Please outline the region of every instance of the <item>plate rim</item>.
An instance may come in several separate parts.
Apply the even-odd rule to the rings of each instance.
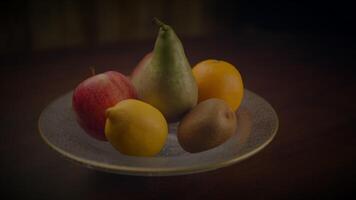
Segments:
[[[66,151],[60,148],[53,144],[45,137],[41,128],[41,121],[43,114],[47,109],[51,105],[57,100],[72,92],[72,90],[56,98],[46,105],[44,109],[41,112],[38,119],[37,124],[39,134],[42,139],[47,145],[65,158],[76,163],[91,169],[93,169],[111,173],[127,175],[144,176],[167,176],[182,175],[191,174],[210,171],[221,168],[226,167],[244,160],[251,157],[259,152],[271,143],[278,131],[279,127],[279,119],[277,114],[275,110],[271,104],[265,99],[259,95],[252,91],[244,88],[244,90],[256,96],[260,98],[271,108],[272,114],[276,120],[276,126],[275,126],[271,137],[270,137],[264,142],[259,146],[251,151],[241,156],[215,163],[210,164],[206,164],[188,167],[156,168],[138,167],[126,166],[122,166],[104,163],[93,160],[82,158]]]

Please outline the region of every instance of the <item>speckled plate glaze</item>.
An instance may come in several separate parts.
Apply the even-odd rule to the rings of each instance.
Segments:
[[[121,154],[117,151],[107,142],[102,142],[94,139],[87,135],[76,122],[74,114],[71,107],[71,102],[72,92],[67,93],[54,101],[44,109],[40,116],[38,124],[40,134],[44,141],[52,148],[63,156],[84,166],[89,168],[113,173],[146,176],[164,176],[190,174],[212,170],[227,166],[243,160],[257,153],[270,143],[276,134],[278,127],[278,118],[276,113],[269,103],[261,97],[250,91],[245,89],[245,94],[241,105],[237,112],[237,131],[230,139],[223,144],[210,150],[199,153],[192,154],[184,151],[180,146],[176,137],[176,131],[178,123],[169,124],[169,134],[165,146],[157,157],[140,157],[128,156]]]

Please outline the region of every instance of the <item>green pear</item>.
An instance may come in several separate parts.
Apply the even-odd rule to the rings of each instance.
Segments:
[[[197,84],[196,83],[192,73],[191,67],[187,59],[181,42],[172,28],[155,18],[154,21],[159,27],[159,31],[152,54],[144,58],[137,67],[135,71],[132,75],[132,81],[136,89],[140,99],[152,105],[161,111],[167,120],[171,122],[179,120],[183,115],[197,104],[198,94]]]

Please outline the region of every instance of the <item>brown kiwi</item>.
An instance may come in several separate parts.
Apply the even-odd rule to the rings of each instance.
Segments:
[[[231,109],[226,102],[220,99],[212,98],[201,102],[196,106],[188,113],[184,117],[179,124],[177,134],[178,140],[183,149],[191,153],[195,153],[207,150],[216,147],[223,143],[230,138],[232,134],[236,131],[236,115]]]

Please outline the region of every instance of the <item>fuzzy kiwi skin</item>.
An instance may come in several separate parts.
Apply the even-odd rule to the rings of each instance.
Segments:
[[[178,140],[183,149],[191,153],[196,153],[208,150],[218,146],[227,141],[236,130],[236,115],[231,109],[226,102],[220,99],[212,98],[201,102],[196,106],[188,113],[184,117],[179,124],[177,134]]]

